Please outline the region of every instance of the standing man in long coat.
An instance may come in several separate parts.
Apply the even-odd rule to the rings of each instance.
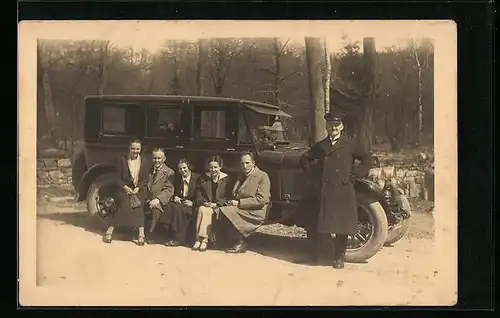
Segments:
[[[326,125],[328,136],[314,145],[301,157],[301,164],[311,172],[314,185],[311,189],[316,190],[308,196],[307,201],[309,206],[307,228],[308,238],[311,245],[309,249],[310,255],[309,262],[317,263],[319,259],[321,242],[335,234],[333,258],[333,267],[339,269],[344,267],[344,261],[347,243],[347,236],[356,233],[358,221],[357,204],[353,183],[357,177],[364,177],[368,175],[369,170],[373,164],[372,156],[357,142],[349,138],[342,133],[344,128],[343,121],[344,115],[340,112],[335,110],[325,115]],[[355,167],[354,163],[355,159],[361,160],[360,164]]]

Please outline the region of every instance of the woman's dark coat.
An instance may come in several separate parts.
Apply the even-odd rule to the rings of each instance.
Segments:
[[[193,216],[196,202],[195,201],[196,188],[197,188],[200,175],[199,175],[191,171],[191,177],[188,186],[188,192],[186,197],[182,196],[182,192],[183,188],[182,183],[182,177],[177,174],[174,185],[175,189],[172,199],[176,196],[193,202],[193,206],[188,206],[183,203],[176,203],[171,201],[164,206],[164,210],[157,223],[162,223],[167,226],[167,228],[175,233],[175,240],[176,240],[183,245],[193,240],[194,234]]]
[[[301,164],[311,172],[313,186],[309,188],[310,192],[306,201],[309,211],[307,211],[309,222],[308,227],[320,233],[353,234],[357,232],[358,215],[356,198],[353,184],[356,178],[367,176],[373,162],[372,156],[357,142],[345,136],[341,136],[332,147],[329,136],[316,144],[301,157]],[[354,159],[362,161],[358,166],[354,166]]]
[[[215,196],[213,196],[212,189],[212,181],[211,177],[205,174],[200,177],[198,186],[195,191],[195,202],[196,208],[208,202],[216,203],[219,207],[224,205],[226,203],[226,199],[231,195],[231,190],[229,182],[229,176],[226,174],[221,172],[221,175],[217,183],[217,186]],[[212,199],[215,197],[215,200]]]
[[[117,169],[118,183],[121,189],[116,193],[117,203],[117,209],[114,215],[109,220],[109,224],[115,227],[140,227],[144,226],[144,206],[146,195],[146,188],[148,180],[149,171],[151,170],[151,165],[150,160],[141,156],[141,164],[139,172],[138,182],[137,186],[140,190],[137,194],[141,202],[141,206],[136,208],[131,208],[130,205],[129,197],[123,188],[126,185],[132,189],[135,188],[131,174],[128,165],[128,156],[120,157],[117,163]]]

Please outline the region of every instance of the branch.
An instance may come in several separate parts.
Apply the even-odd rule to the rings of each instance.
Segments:
[[[270,68],[261,66],[257,64],[255,65],[261,70],[269,73],[275,76],[277,76],[276,71]]]
[[[278,57],[282,57],[281,56],[285,48],[289,42],[291,38],[288,38],[284,45],[283,45],[279,51],[278,56]]]
[[[340,88],[333,88],[333,90],[338,92],[338,93],[344,97],[348,98],[350,100],[359,100],[359,97],[354,95],[351,95],[348,93],[339,89]]]
[[[294,71],[290,73],[279,79],[280,83],[284,81],[286,79],[296,74],[302,73],[298,71]]]

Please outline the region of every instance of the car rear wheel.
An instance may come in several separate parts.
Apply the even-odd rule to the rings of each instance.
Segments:
[[[93,181],[87,193],[87,209],[90,215],[98,221],[102,225],[107,224],[107,218],[109,217],[114,205],[116,208],[116,194],[120,189],[115,174],[111,173],[103,173]]]
[[[388,221],[384,209],[378,201],[363,193],[356,193],[358,205],[358,231],[356,234],[348,236],[348,242],[345,260],[348,262],[364,262],[374,256],[383,246],[387,239],[388,233]]]
[[[386,246],[389,246],[397,242],[403,238],[408,232],[411,225],[411,217],[408,218],[403,220],[396,224],[389,227],[389,230],[387,239],[385,243]]]

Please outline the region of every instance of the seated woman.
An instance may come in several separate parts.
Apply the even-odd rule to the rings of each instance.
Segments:
[[[199,175],[191,171],[190,164],[187,159],[181,159],[179,162],[177,167],[178,171],[174,186],[174,195],[170,202],[165,205],[163,212],[158,220],[158,224],[162,224],[167,230],[169,234],[169,239],[165,245],[172,246],[186,245],[187,237],[187,231],[193,215],[195,191],[199,179]]]
[[[216,209],[226,204],[226,198],[230,193],[228,190],[229,178],[227,174],[221,171],[223,162],[222,158],[219,156],[213,156],[208,159],[207,164],[207,170],[206,174],[201,176],[196,192],[197,219],[196,222],[196,241],[192,248],[193,250],[206,251],[209,239],[213,235],[212,228],[212,219]]]
[[[265,220],[270,203],[270,190],[271,186],[269,177],[267,173],[261,170],[255,165],[255,161],[253,153],[249,152],[245,152],[240,155],[241,174],[234,187],[232,195],[233,199],[227,201],[226,205],[220,208],[219,218],[216,220],[219,225],[217,230],[231,241],[232,247],[225,251],[229,253],[243,253],[247,251],[247,247],[245,239],[261,226]]]
[[[118,227],[129,227],[138,229],[138,239],[137,244],[141,246],[144,245],[145,238],[144,231],[144,212],[143,205],[145,197],[145,190],[151,165],[150,160],[145,160],[140,156],[141,148],[141,141],[138,139],[132,139],[129,145],[129,154],[119,159],[117,166],[118,182],[122,190],[117,192],[117,209],[114,215],[108,220],[109,226],[103,239],[105,243],[111,243],[114,229]]]

